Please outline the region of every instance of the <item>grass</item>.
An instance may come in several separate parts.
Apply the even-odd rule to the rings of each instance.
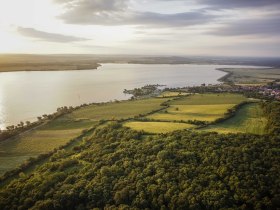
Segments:
[[[206,105],[225,104],[238,104],[248,99],[244,96],[239,94],[223,93],[219,93],[221,94],[197,94],[185,97],[180,98],[182,99],[172,101],[170,104],[173,105]]]
[[[58,147],[66,144],[68,141],[77,136],[81,133],[82,129],[54,130],[39,129],[27,133],[13,139],[8,140],[0,143],[0,175],[6,171],[14,168],[18,165],[22,163],[26,160],[31,157],[35,157],[40,154],[49,152]]]
[[[210,126],[200,130],[204,131],[224,133],[247,133],[258,134],[260,135],[265,134],[266,119],[264,115],[263,114],[261,109],[257,103],[253,103],[255,104],[249,104],[245,105],[240,109],[239,109],[234,117],[227,120],[225,122]]]
[[[100,105],[94,105],[83,108],[73,112],[70,116],[71,118],[78,119],[85,119],[89,120],[98,121],[102,119],[105,120],[116,120],[135,117],[141,114],[147,114],[153,111],[160,109],[163,102],[167,101],[167,99],[161,98],[152,98],[148,99],[130,101],[126,101],[117,103],[111,103]]]
[[[189,129],[194,128],[195,126],[190,124],[182,123],[161,122],[160,122],[128,122],[123,125],[125,126],[138,131],[142,131],[149,133],[166,133],[171,132],[176,130]]]
[[[95,122],[92,121],[88,119],[76,119],[74,118],[70,115],[67,115],[60,117],[49,123],[42,128],[42,129],[49,130],[60,130],[77,129],[83,129],[91,127]]]
[[[228,109],[233,107],[236,104],[220,104],[216,105],[173,105],[165,111],[156,113],[147,117],[150,119],[156,120],[173,121],[183,121],[192,120],[205,121],[210,122],[215,120],[224,116],[224,113],[226,113]]]
[[[241,103],[243,101],[247,100],[247,98],[239,94],[232,94],[227,93],[223,94],[196,94],[194,95],[181,97],[180,99],[171,101],[169,108],[165,110],[151,115],[146,118],[155,120],[164,121],[181,121],[196,120],[200,121],[211,122],[215,120],[224,116],[228,109],[233,107],[237,104]]]

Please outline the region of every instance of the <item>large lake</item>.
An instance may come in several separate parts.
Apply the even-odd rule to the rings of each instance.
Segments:
[[[16,124],[22,121],[32,121],[43,114],[53,113],[58,107],[65,106],[75,106],[83,103],[96,102],[103,102],[116,99],[120,100],[129,98],[131,96],[123,94],[123,89],[130,89],[143,86],[147,84],[157,84],[166,85],[169,87],[178,87],[198,85],[203,83],[210,84],[215,84],[219,78],[225,75],[225,73],[214,69],[233,66],[201,65],[153,65],[131,64],[102,64],[102,66],[96,70],[70,71],[30,72],[16,72],[0,73],[0,128],[4,128],[8,125]]]

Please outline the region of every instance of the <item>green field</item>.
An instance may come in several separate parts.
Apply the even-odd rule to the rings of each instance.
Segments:
[[[239,94],[221,93],[219,94],[197,94],[186,97],[182,97],[181,99],[170,102],[171,105],[206,105],[225,104],[238,104],[248,99],[244,96]]]
[[[105,120],[116,120],[120,119],[131,118],[139,115],[140,114],[147,114],[153,111],[160,109],[162,103],[168,100],[169,99],[159,98],[150,98],[152,99],[135,100],[131,101],[127,101],[116,103],[110,103],[102,105],[94,105],[79,109],[79,110],[73,112],[70,116],[71,117],[75,119],[89,119],[94,121]]]
[[[161,122],[160,122],[128,122],[123,125],[125,126],[138,131],[142,131],[149,133],[166,133],[171,132],[176,130],[189,129],[194,128],[195,126],[190,124],[182,123]]]
[[[0,175],[6,171],[14,168],[18,165],[26,160],[31,157],[35,157],[40,154],[49,152],[58,147],[65,145],[68,141],[82,133],[82,129],[53,130],[41,129],[37,129],[39,130],[32,131],[18,137],[0,143]]]
[[[260,134],[265,134],[266,119],[262,112],[260,106],[256,103],[253,104],[249,104],[245,105],[240,109],[239,109],[234,117],[229,119],[224,122],[201,129],[203,131],[225,133],[239,133],[237,132],[245,133]]]
[[[227,111],[229,109],[242,102],[243,101],[248,100],[244,96],[237,94],[197,94],[185,97],[179,98],[181,99],[171,101],[169,108],[165,110],[151,115],[146,117],[153,120],[166,121],[182,121],[195,120],[202,121],[211,122],[219,118],[222,118]]]
[[[157,120],[170,121],[174,121],[174,120],[178,121],[197,120],[202,121],[206,121],[208,122],[213,121],[224,116],[224,113],[226,113],[228,109],[236,105],[234,104],[219,104],[217,105],[171,105],[170,108],[166,109],[166,111],[159,112],[152,115],[148,116],[149,119]]]

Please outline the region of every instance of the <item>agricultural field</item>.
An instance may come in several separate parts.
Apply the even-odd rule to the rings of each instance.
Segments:
[[[258,134],[260,135],[265,134],[265,128],[267,121],[261,110],[260,106],[256,103],[252,103],[254,104],[248,104],[243,106],[242,108],[238,110],[235,116],[221,123],[215,124],[217,125],[212,125],[205,128],[201,129],[201,131],[213,132],[224,133],[247,133]]]
[[[49,122],[36,129],[26,132],[14,138],[6,140],[7,141],[0,142],[0,175],[9,170],[13,169],[17,166],[21,164],[26,160],[31,157],[35,157],[41,154],[50,152],[54,149],[64,145],[74,138],[80,135],[84,129],[87,129],[95,125],[97,123],[87,120],[77,120],[69,117],[69,115],[66,115],[59,118]]]
[[[100,105],[94,105],[79,109],[79,110],[75,111],[71,114],[68,116],[74,119],[91,120],[95,121],[104,120],[115,120],[135,117],[141,114],[147,114],[151,112],[159,109],[162,108],[161,104],[169,99],[159,98],[151,98],[149,99],[137,100],[120,102],[118,103],[111,103]]]
[[[31,157],[35,157],[40,154],[46,153],[51,151],[54,149],[64,145],[72,139],[81,134],[82,129],[60,129],[58,130],[41,128],[24,134],[12,139],[7,140],[0,143],[0,175],[6,171],[14,168],[18,165],[22,163],[26,160]]]
[[[237,104],[219,104],[217,105],[171,105],[170,108],[166,109],[165,111],[156,113],[148,117],[150,119],[162,121],[183,121],[194,120],[210,122],[222,117],[223,117],[227,110],[235,106]]]
[[[244,96],[236,94],[197,94],[192,96],[182,97],[178,100],[174,100],[169,103],[170,107],[165,110],[158,112],[147,117],[149,119],[161,121],[181,121],[196,120],[200,121],[211,122],[219,118],[222,118],[227,111],[227,110],[244,101],[247,100]]]
[[[239,94],[223,93],[219,93],[221,94],[196,94],[186,97],[182,97],[181,99],[170,102],[170,105],[205,105],[224,104],[238,104],[248,99],[244,96]]]
[[[195,127],[194,125],[183,123],[162,122],[137,122],[133,121],[135,122],[128,122],[123,125],[123,126],[128,127],[135,130],[139,131],[143,131],[147,133],[152,133],[156,134],[161,133],[166,133],[171,132],[176,130],[191,129]]]

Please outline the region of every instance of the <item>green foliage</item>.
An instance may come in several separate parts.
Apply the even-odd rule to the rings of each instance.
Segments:
[[[268,133],[280,134],[280,102],[273,101],[275,102],[271,102],[263,103],[262,106],[264,113],[266,116],[268,120],[267,124],[266,129]]]
[[[134,88],[133,90],[129,90],[125,89],[122,93],[129,94],[133,95],[133,97],[137,97],[146,96],[157,93],[158,91],[159,93],[159,89],[157,88],[161,85],[148,85],[144,86],[140,88]]]
[[[97,130],[79,146],[79,151],[59,151],[45,164],[40,167],[31,176],[24,176],[14,181],[0,191],[0,209],[67,209],[71,210],[78,209],[276,209],[280,207],[279,199],[280,195],[279,188],[280,184],[279,171],[280,152],[279,154],[280,139],[276,136],[258,136],[246,134],[235,134],[221,135],[214,133],[195,133],[187,131],[181,131],[144,138],[143,134],[123,127],[115,123]]]

